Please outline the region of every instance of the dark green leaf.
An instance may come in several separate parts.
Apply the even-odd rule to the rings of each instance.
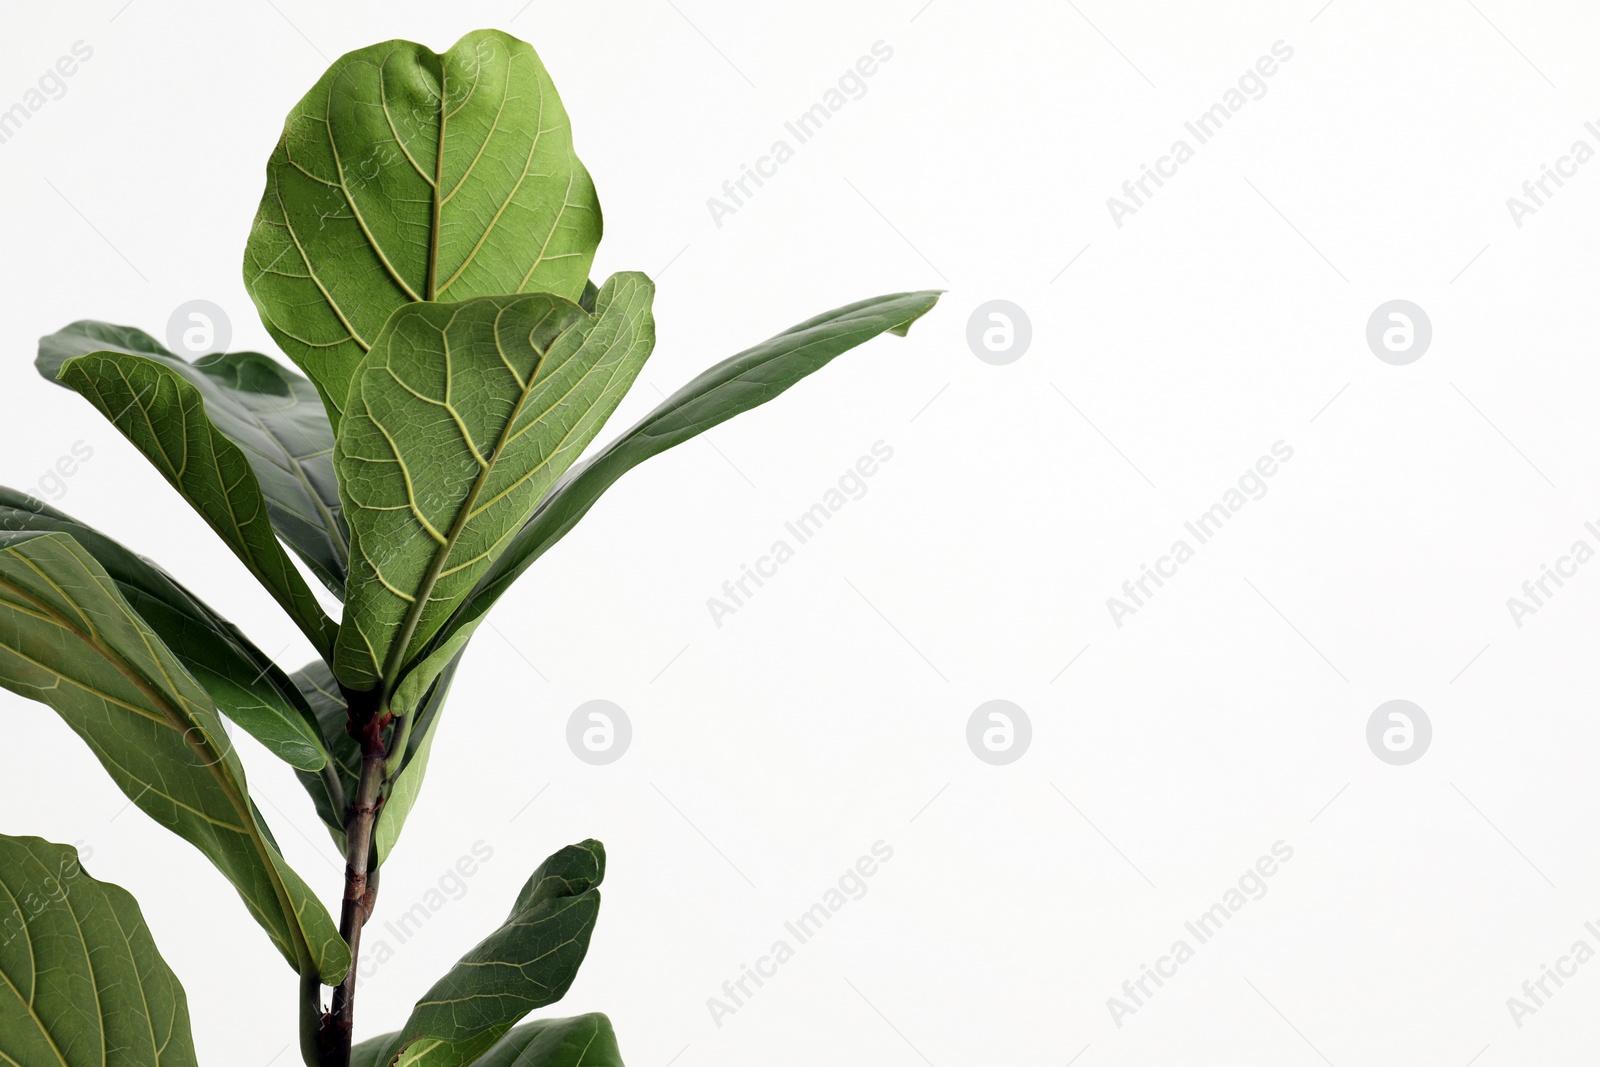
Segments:
[[[397,1034],[366,1043],[362,1063],[395,1064],[399,1067],[463,1067],[476,1062],[528,1012],[559,1000],[569,988],[586,953],[599,905],[599,885],[604,875],[605,855],[601,843],[591,840],[564,849],[547,859],[525,885],[505,923],[466,955],[417,1002],[404,1028]],[[580,1061],[600,1065],[608,1060]]]
[[[623,1067],[614,1031],[608,1018],[603,1014],[592,1013],[574,1017],[536,1020],[514,1028],[487,1052],[473,1062],[473,1067]],[[352,1067],[382,1067],[381,1056],[397,1035],[389,1034],[360,1044],[352,1052]]]
[[[135,898],[117,886],[95,880],[82,869],[76,849],[38,839],[0,836],[0,1041],[0,1060],[13,1067],[189,1067],[196,1064],[185,992],[157,950]]]
[[[327,752],[316,719],[291,680],[236,628],[153,563],[78,520],[14,490],[0,486],[0,530],[58,532],[71,535],[107,571],[124,598],[208,692],[219,710],[280,758],[299,770],[316,771],[327,762]]]
[[[317,813],[329,830],[341,855],[346,853],[345,821],[347,801],[356,795],[360,770],[360,749],[346,730],[347,707],[329,668],[322,660],[315,660],[289,677],[313,712],[329,751],[329,764],[316,772],[300,771],[297,776],[312,799]]]
[[[619,402],[653,348],[652,284],[641,274],[614,275],[599,292],[593,317],[568,300],[546,294],[478,298],[458,303],[405,305],[387,323],[351,386],[347,415],[336,436],[335,460],[352,537],[352,566],[333,666],[339,682],[354,690],[368,690],[381,682],[390,693],[403,667],[442,624],[529,515],[552,482],[581,454]],[[418,697],[432,681],[432,674],[412,687]]]
[[[592,1013],[574,1017],[538,1020],[515,1028],[488,1052],[474,1063],[474,1067],[623,1067],[614,1031],[608,1018],[603,1014]]]
[[[705,371],[591,458],[573,466],[545,496],[530,520],[517,532],[417,658],[413,674],[421,680],[456,653],[493,604],[533,562],[574,527],[605,491],[629,470],[648,459],[740,413],[769,401],[840,354],[886,332],[904,336],[910,325],[936,305],[940,293],[927,291],[877,297],[839,308],[802,323]],[[396,700],[402,703],[412,695],[403,688]]]
[[[411,42],[391,41],[350,53],[338,59],[288,117],[281,141],[268,163],[266,189],[247,245],[244,280],[270,333],[319,388],[337,427],[356,367],[396,307],[412,301],[459,301],[486,295],[549,292],[575,301],[581,293],[601,234],[601,213],[591,180],[573,150],[569,121],[549,75],[531,46],[496,30],[470,32],[442,56]]]
[[[60,381],[90,401],[129,440],[204,519],[299,626],[318,651],[328,657],[336,630],[276,537],[262,488],[243,451],[211,422],[201,391],[178,371],[150,357],[119,352],[99,352],[67,360],[60,371]]]
[[[243,768],[206,692],[119,593],[115,583],[95,559],[69,535],[56,532],[0,531],[0,685],[52,707],[92,750],[121,790],[154,820],[195,845],[234,884],[249,909],[293,967],[301,971],[313,965],[326,983],[336,984],[349,967],[350,953],[323,906],[280,856],[248,793]]]
[[[256,474],[277,533],[335,595],[342,597],[349,550],[332,462],[333,434],[325,412],[313,384],[266,356],[252,352],[207,355],[192,364],[170,352],[142,330],[82,320],[40,340],[36,365],[43,376],[55,382],[66,360],[91,353],[114,352],[148,357],[174,370],[198,390],[205,400],[205,411],[218,430],[240,447]]]

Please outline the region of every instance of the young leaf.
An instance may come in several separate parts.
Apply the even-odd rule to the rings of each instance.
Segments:
[[[329,771],[319,774],[301,772],[299,777],[342,854],[346,850],[344,801],[356,795],[361,760],[359,747],[345,729],[347,708],[329,667],[318,659],[291,677],[314,711],[328,741],[336,790],[329,779]],[[377,817],[373,845],[376,863],[385,862],[418,795],[435,726],[461,655],[456,656],[441,673],[418,712],[397,774],[387,787],[386,797]]]
[[[525,885],[505,923],[466,955],[418,1001],[402,1031],[364,1044],[363,1062],[407,1067],[461,1067],[475,1063],[528,1012],[559,1000],[570,986],[585,955],[599,907],[599,885],[604,875],[605,853],[598,840],[567,847],[545,860]]]
[[[349,967],[350,953],[325,909],[279,854],[248,795],[243,769],[207,694],[120,594],[105,570],[71,536],[54,532],[0,531],[0,685],[51,706],[88,745],[121,790],[157,822],[195,845],[231,882],[292,967],[303,972],[313,965],[326,983],[336,984]]]
[[[40,339],[36,367],[44,377],[55,382],[65,361],[80,355],[112,352],[147,357],[177,372],[202,394],[206,413],[219,431],[240,447],[260,483],[275,531],[335,595],[342,597],[348,558],[348,544],[332,462],[333,432],[313,384],[266,356],[252,352],[212,354],[191,363],[171,353],[142,330],[82,320]]]
[[[926,291],[883,296],[851,304],[812,318],[703,372],[593,457],[572,467],[546,495],[530,519],[515,535],[419,655],[410,676],[425,682],[433,668],[455,655],[496,600],[544,552],[569,532],[611,485],[636,465],[738,414],[767,402],[843,353],[885,332],[904,336],[911,325],[937,303],[939,292]],[[413,682],[407,681],[393,699],[399,707],[416,698]]]
[[[581,293],[601,234],[600,209],[590,177],[574,153],[569,121],[549,75],[531,46],[499,31],[481,30],[468,34],[442,56],[406,40],[386,42],[341,56],[290,114],[267,168],[267,185],[245,252],[244,280],[271,335],[317,385],[337,427],[356,368],[395,308],[412,301],[457,301],[488,295],[549,292],[575,301]]]
[[[107,571],[123,597],[207,691],[220,712],[246,730],[267,749],[300,771],[318,771],[328,760],[324,737],[310,708],[289,678],[236,628],[152,562],[136,554],[93,528],[16,490],[0,487],[0,530],[68,533]]]
[[[156,468],[213,529],[275,599],[325,658],[330,653],[336,629],[277,539],[261,487],[243,451],[211,422],[201,392],[177,371],[149,357],[124,353],[103,352],[72,358],[62,365],[59,380],[91,402]]]
[[[76,848],[36,839],[0,836],[0,1041],[0,1061],[17,1067],[102,1064],[123,1067],[196,1067],[185,992],[157,950],[135,899],[120,887],[93,879],[81,868]]]
[[[487,297],[456,303],[419,303],[400,308],[385,326],[351,386],[347,415],[336,435],[335,460],[352,537],[352,567],[333,665],[337,679],[353,690],[392,689],[402,667],[439,627],[532,512],[549,485],[577,458],[615,408],[653,348],[652,285],[642,274],[614,275],[600,291],[593,317],[568,300],[547,294]]]
[[[372,844],[376,864],[386,862],[417,799],[425,775],[439,713],[442,709],[461,658],[459,652],[435,679],[428,698],[417,713],[415,724],[410,731],[406,754],[387,790],[384,804],[377,815]]]

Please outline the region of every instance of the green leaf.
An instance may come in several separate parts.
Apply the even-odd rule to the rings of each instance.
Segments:
[[[317,813],[329,830],[341,856],[347,852],[345,832],[347,801],[355,797],[358,786],[361,760],[359,746],[346,730],[347,706],[327,664],[321,660],[316,660],[290,676],[292,682],[312,711],[327,745],[330,762],[317,773],[302,771],[296,775],[312,799]]]
[[[91,527],[24,494],[0,486],[0,530],[58,532],[71,535],[107,571],[123,597],[208,692],[218,709],[280,758],[299,770],[316,771],[329,759],[317,720],[291,680],[235,627],[153,563]]]
[[[326,774],[300,773],[300,779],[341,852],[345,853],[345,798],[355,797],[360,769],[360,748],[345,729],[347,708],[330,669],[319,659],[293,675],[293,681],[313,709],[329,745],[339,791],[333,791]],[[386,785],[384,802],[379,812],[374,833],[375,862],[380,865],[385,862],[418,795],[435,727],[460,658],[459,653],[439,675],[416,717],[399,770],[393,781]]]
[[[356,1064],[393,1064],[399,1067],[459,1067],[475,1063],[528,1012],[559,1000],[570,986],[585,955],[599,907],[599,885],[604,875],[605,853],[600,842],[591,840],[565,848],[547,859],[526,883],[505,923],[466,955],[418,1001],[402,1031],[363,1043]],[[556,1036],[540,1048],[560,1047],[561,1040]],[[606,1059],[571,1061],[599,1065]]]
[[[885,332],[904,336],[911,325],[935,305],[941,293],[926,291],[883,296],[854,303],[812,318],[703,372],[593,457],[573,466],[546,495],[530,519],[515,535],[416,658],[413,677],[427,679],[431,669],[453,657],[498,598],[529,566],[576,525],[605,491],[634,466],[737,415],[771,400],[839,355]],[[400,705],[415,697],[404,685],[394,700]]]
[[[575,301],[581,293],[602,231],[601,214],[591,179],[573,151],[570,123],[548,73],[530,45],[496,30],[470,32],[442,56],[412,42],[391,41],[349,53],[337,60],[291,113],[267,168],[266,189],[246,247],[244,281],[271,335],[318,386],[337,428],[355,370],[394,310],[412,301],[459,301],[486,295],[549,292]]]
[[[472,1062],[474,1067],[624,1067],[610,1019],[603,1014],[591,1013],[574,1017],[537,1020],[514,1028],[487,1052]],[[382,1055],[397,1035],[391,1034],[361,1043],[352,1050],[351,1067],[383,1067]]]
[[[82,320],[40,339],[36,367],[43,376],[55,382],[65,361],[81,355],[109,352],[145,356],[177,372],[202,394],[206,412],[217,429],[241,449],[260,483],[275,531],[335,595],[342,597],[348,558],[348,544],[332,462],[333,433],[313,384],[266,356],[252,352],[212,354],[191,363],[168,351],[143,330]]]
[[[0,837],[0,991],[0,1060],[13,1067],[194,1067],[196,1061],[185,992],[157,949],[134,897],[118,886],[95,880],[82,869],[76,849],[35,838]]]
[[[73,358],[62,365],[59,380],[91,402],[156,468],[213,529],[290,616],[322,655],[329,655],[336,630],[277,539],[261,486],[243,451],[211,422],[202,393],[178,371],[149,357],[125,353],[101,352]]]
[[[474,1063],[474,1067],[624,1067],[611,1021],[603,1014],[591,1013],[575,1017],[538,1020],[515,1028],[488,1052]]]
[[[352,537],[351,575],[333,663],[336,678],[352,690],[369,690],[381,682],[390,693],[403,667],[440,626],[529,516],[552,482],[575,461],[613,411],[653,348],[652,285],[642,274],[622,273],[609,279],[599,293],[593,317],[568,300],[547,294],[489,297],[456,303],[406,305],[385,326],[351,386],[349,409],[336,435],[335,460]],[[413,686],[419,696],[431,676]]]
[[[325,983],[337,984],[349,966],[350,952],[323,906],[281,857],[248,793],[243,768],[206,692],[119,593],[116,585],[91,554],[66,533],[0,530],[0,685],[52,707],[88,745],[121,790],[154,820],[195,845],[233,883],[253,915],[292,966],[301,971],[314,966]]]

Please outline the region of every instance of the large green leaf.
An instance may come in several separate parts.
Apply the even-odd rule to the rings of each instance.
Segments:
[[[82,869],[76,849],[35,838],[0,837],[0,997],[0,1061],[12,1067],[192,1067],[196,1064],[185,992],[155,946],[135,899],[120,887],[95,880]]]
[[[212,354],[191,363],[170,352],[142,330],[99,322],[79,321],[40,339],[36,367],[48,380],[56,381],[66,360],[91,353],[112,352],[147,357],[177,372],[202,394],[206,413],[218,430],[240,447],[258,478],[276,532],[334,594],[342,597],[348,558],[348,545],[332,462],[333,432],[313,384],[266,356],[252,352]]]
[[[926,291],[887,295],[847,305],[808,320],[703,372],[593,457],[573,466],[542,500],[530,520],[516,534],[418,656],[413,678],[425,681],[438,666],[453,657],[500,596],[535,560],[570,531],[609,487],[634,466],[739,414],[771,400],[839,355],[885,332],[904,336],[911,325],[935,305],[941,293]],[[394,698],[398,705],[417,698],[408,682]]]
[[[417,1002],[404,1028],[396,1034],[363,1043],[363,1052],[353,1062],[414,1067],[460,1067],[475,1063],[528,1012],[559,1000],[570,986],[585,955],[599,907],[599,886],[604,874],[605,854],[600,842],[591,840],[565,848],[547,859],[526,883],[505,923],[466,955]],[[600,1065],[607,1060],[575,1061]],[[560,1046],[558,1037],[546,1044]]]
[[[359,747],[345,729],[347,707],[328,666],[318,659],[293,675],[293,682],[313,708],[328,744],[339,789],[335,792],[326,774],[299,773],[300,778],[341,853],[346,851],[344,799],[356,796],[361,760]],[[406,753],[393,780],[385,785],[385,798],[376,820],[373,843],[376,864],[385,863],[418,796],[435,728],[460,659],[460,654],[448,663],[423,702],[409,735]]]
[[[300,771],[318,771],[328,762],[327,750],[316,718],[291,679],[237,629],[151,561],[135,553],[91,527],[24,494],[0,486],[0,530],[58,532],[71,535],[107,572],[124,598],[211,696],[218,710],[245,729],[265,747]]]
[[[615,274],[600,290],[593,316],[572,302],[549,294],[485,297],[458,303],[422,303],[405,306],[388,321],[352,384],[346,416],[336,435],[335,460],[352,537],[352,562],[344,615],[333,663],[336,677],[349,689],[368,690],[381,682],[391,691],[402,668],[442,624],[528,517],[553,481],[575,461],[618,404],[653,348],[652,283],[640,273]]]
[[[157,469],[211,527],[279,603],[323,656],[330,654],[335,628],[277,538],[261,486],[244,452],[212,422],[202,392],[180,372],[148,356],[118,352],[100,352],[69,359],[61,368],[58,380],[89,400]]]
[[[531,46],[499,31],[481,30],[468,34],[442,56],[412,42],[391,41],[349,53],[337,60],[292,112],[267,167],[267,186],[245,251],[245,282],[271,335],[318,386],[337,427],[356,368],[395,308],[412,301],[458,301],[488,295],[546,292],[577,300],[602,233],[600,209],[590,177],[574,154],[569,121],[549,75]]]
[[[195,845],[234,884],[250,911],[296,970],[314,966],[324,981],[336,985],[348,968],[350,954],[326,910],[283,859],[248,794],[243,768],[206,692],[120,594],[115,583],[90,554],[70,536],[60,532],[0,531],[0,685],[52,707],[88,745],[121,790],[154,820]]]

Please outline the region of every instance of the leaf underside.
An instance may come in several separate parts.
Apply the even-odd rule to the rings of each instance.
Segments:
[[[149,358],[176,372],[197,389],[204,399],[205,411],[217,429],[241,449],[260,483],[275,530],[331,592],[342,598],[349,548],[332,462],[333,433],[315,386],[269,357],[255,352],[214,353],[191,363],[167,350],[149,335],[135,328],[82,320],[40,339],[36,368],[47,380],[56,381],[67,359],[97,353],[118,353]]]
[[[211,421],[202,392],[177,370],[147,356],[101,351],[69,360],[61,366],[60,381],[92,403],[149,461],[210,526],[292,618],[315,647],[326,656],[336,630],[277,538],[265,495],[245,453]]]
[[[349,965],[349,951],[322,905],[283,860],[248,795],[243,768],[206,692],[124,599],[103,567],[71,537],[59,532],[0,531],[0,685],[52,707],[87,744],[125,795],[157,822],[195,845],[234,885],[246,905],[293,968],[312,963],[326,981],[337,982]]]
[[[70,535],[101,565],[129,605],[209,693],[218,710],[249,733],[274,754],[300,771],[317,771],[329,758],[316,718],[291,679],[237,629],[151,561],[74,518],[16,490],[0,487],[0,531],[58,532]]]
[[[811,318],[706,370],[592,457],[571,467],[545,496],[531,518],[520,528],[430,641],[417,654],[413,677],[425,679],[459,652],[493,604],[528,567],[575,526],[606,490],[628,471],[648,459],[731,418],[771,400],[842,353],[884,333],[902,335],[937,303],[939,292],[925,291],[887,295],[860,301]],[[397,702],[415,699],[404,684]]]
[[[245,283],[271,335],[316,384],[337,427],[356,367],[396,308],[413,301],[459,301],[489,295],[548,292],[576,301],[584,287],[603,224],[592,181],[573,151],[570,123],[549,75],[531,46],[496,30],[470,32],[442,56],[412,42],[391,41],[352,52],[338,59],[288,117],[282,138],[268,163],[266,189],[245,250]]]
[[[347,415],[336,436],[335,460],[352,537],[352,570],[333,666],[337,679],[352,690],[368,690],[383,682],[391,691],[401,669],[442,624],[537,505],[547,488],[575,461],[618,404],[653,348],[652,284],[640,274],[614,275],[599,292],[594,316],[562,298],[541,294],[407,305],[392,316],[352,384]]]

